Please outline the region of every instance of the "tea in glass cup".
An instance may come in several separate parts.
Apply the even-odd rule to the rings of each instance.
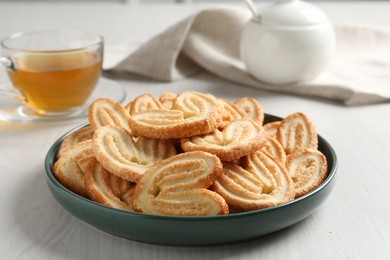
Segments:
[[[92,93],[97,83],[101,73],[103,57],[103,38],[95,34],[77,31],[43,31],[39,32],[18,33],[5,38],[1,41],[2,51],[1,64],[5,66],[9,77],[15,90],[20,94],[20,100],[27,106],[36,112],[41,115],[50,116],[66,115],[80,110],[83,105]]]

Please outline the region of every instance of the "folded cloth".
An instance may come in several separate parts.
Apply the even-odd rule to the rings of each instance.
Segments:
[[[338,101],[348,105],[364,105],[390,101],[390,30],[356,27],[335,27],[337,42],[337,49],[327,69],[310,84],[285,86],[274,86],[258,81],[249,74],[240,58],[240,38],[242,29],[250,18],[250,14],[246,9],[235,7],[224,7],[211,8],[202,10],[172,26],[163,32],[157,35],[128,55],[116,65],[112,66],[111,70],[132,72],[163,81],[173,81],[187,77],[201,70],[205,70],[227,80],[243,85],[255,87],[260,89]]]

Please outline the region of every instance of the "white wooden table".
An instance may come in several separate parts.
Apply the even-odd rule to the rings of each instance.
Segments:
[[[47,151],[54,141],[66,131],[85,121],[53,124],[24,124],[0,122],[0,259],[210,259],[390,259],[390,103],[360,107],[347,107],[334,103],[256,90],[231,84],[202,73],[189,80],[171,83],[150,82],[146,79],[133,76],[125,76],[114,79],[126,88],[129,100],[142,93],[149,92],[158,95],[166,91],[179,92],[188,89],[206,91],[231,100],[244,96],[250,96],[259,100],[267,113],[284,116],[296,111],[305,111],[316,124],[318,132],[332,144],[339,158],[339,168],[336,186],[332,194],[319,210],[303,221],[282,231],[250,241],[231,245],[195,248],[149,245],[110,236],[87,226],[64,210],[53,198],[45,184],[43,161]],[[63,4],[11,3],[0,3],[0,37],[16,31],[47,29],[79,29],[97,32],[105,36],[107,44],[138,44],[194,11],[207,6],[206,4],[182,5],[125,5],[116,3],[80,4],[73,3]],[[324,9],[335,24],[350,24],[354,23],[390,27],[390,3],[380,2],[369,2],[359,3],[334,1],[316,3]],[[5,75],[2,71],[0,79],[4,79]]]

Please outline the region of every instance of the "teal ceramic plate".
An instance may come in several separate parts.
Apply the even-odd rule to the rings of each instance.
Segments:
[[[330,144],[319,135],[319,150],[326,156],[328,163],[328,177],[319,187],[307,194],[290,202],[277,206],[265,209],[222,216],[202,217],[181,217],[149,215],[114,209],[104,206],[84,198],[70,191],[55,179],[52,171],[56,156],[62,141],[65,137],[80,127],[79,127],[66,134],[53,144],[48,153],[45,160],[46,180],[51,192],[58,202],[68,211],[82,221],[98,229],[116,236],[136,241],[157,244],[176,245],[199,246],[223,244],[247,240],[277,231],[297,223],[310,215],[323,203],[330,194],[334,186],[337,166],[336,154]],[[266,123],[282,119],[271,115],[266,115]]]

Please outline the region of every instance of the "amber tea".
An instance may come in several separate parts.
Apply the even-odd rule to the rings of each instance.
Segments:
[[[88,98],[94,89],[98,80],[100,74],[102,63],[93,53],[81,52],[76,53],[41,55],[30,55],[14,59],[15,67],[14,71],[9,68],[8,73],[13,84],[21,93],[29,107],[37,110],[52,111],[62,111],[71,108],[81,106]]]

